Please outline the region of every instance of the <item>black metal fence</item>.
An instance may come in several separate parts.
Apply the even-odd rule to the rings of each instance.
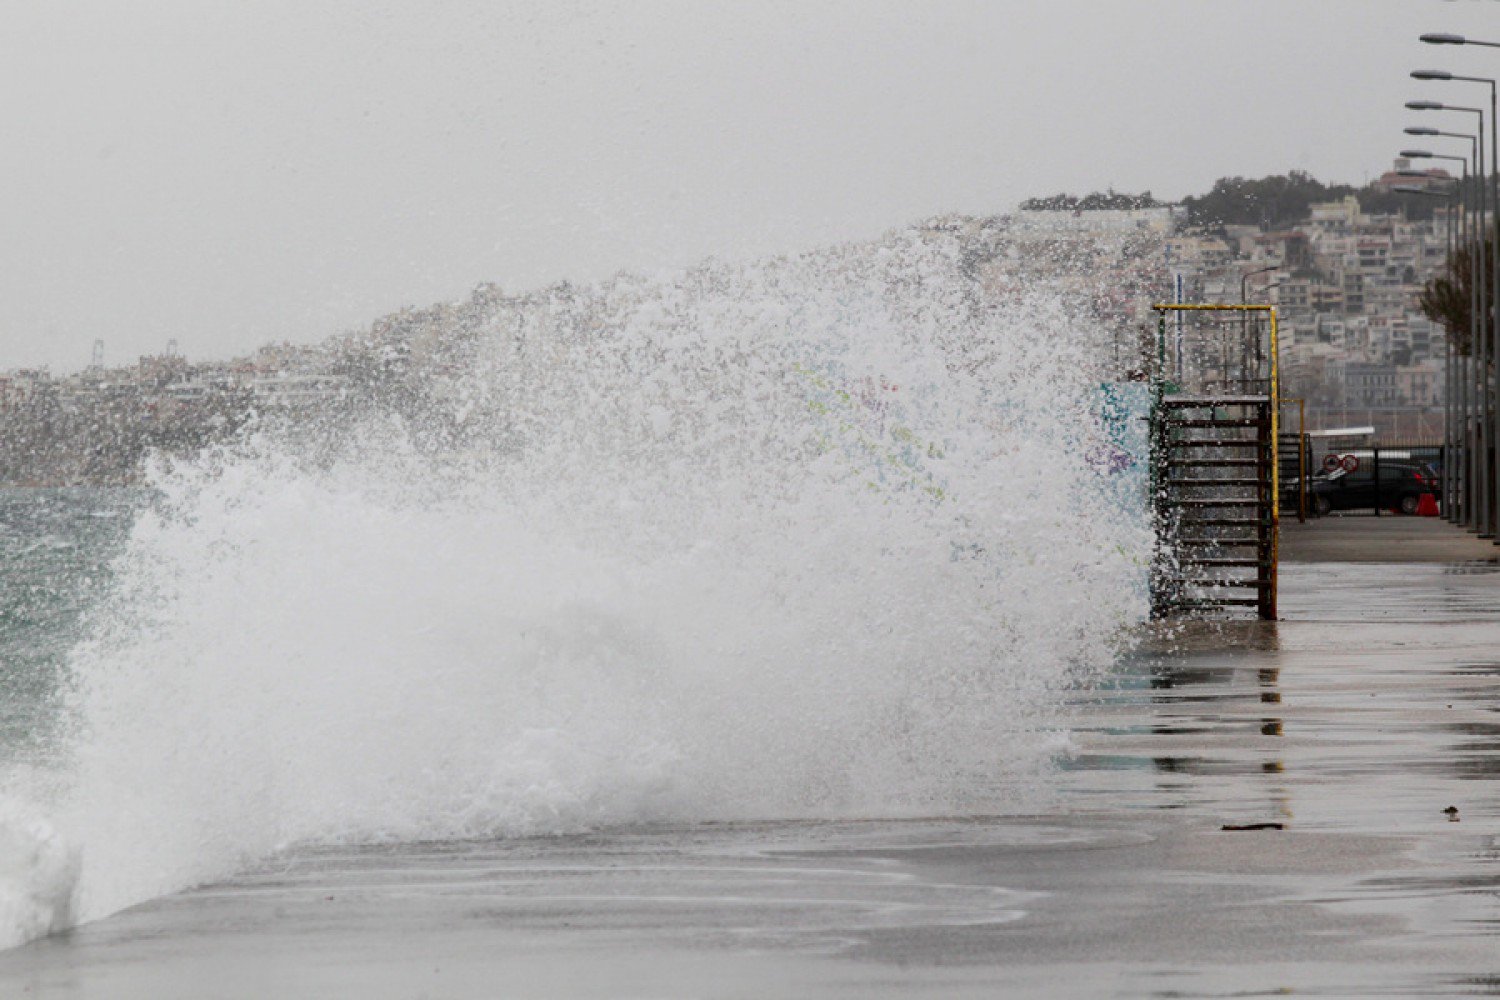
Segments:
[[[1300,466],[1308,471],[1306,477],[1288,476],[1285,458],[1288,447],[1283,447],[1282,517],[1297,513],[1304,503],[1307,516],[1354,515],[1370,516],[1436,514],[1442,493],[1442,480],[1446,456],[1443,444],[1430,441],[1392,441],[1375,443],[1366,439],[1304,438]],[[1290,450],[1297,459],[1295,441]]]

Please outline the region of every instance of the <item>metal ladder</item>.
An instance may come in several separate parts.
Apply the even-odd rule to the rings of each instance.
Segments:
[[[1216,613],[1253,608],[1261,619],[1276,618],[1277,515],[1275,426],[1272,398],[1260,395],[1160,395],[1153,418],[1153,504],[1159,545],[1153,567],[1152,605],[1155,618],[1184,613]]]

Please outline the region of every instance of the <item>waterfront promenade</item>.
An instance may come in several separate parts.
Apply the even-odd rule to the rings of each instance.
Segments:
[[[1291,563],[1450,563],[1495,561],[1500,558],[1500,546],[1434,517],[1344,515],[1314,518],[1303,524],[1289,518],[1282,521],[1282,560]]]
[[[297,851],[222,883],[172,896],[0,956],[0,995],[65,998],[384,998],[1387,995],[1470,995],[1500,990],[1494,933],[1500,922],[1500,664],[1500,571],[1482,560],[1494,548],[1436,520],[1345,518],[1287,528],[1280,622],[1198,626],[1155,635],[1124,667],[1118,685],[1074,699],[1074,749],[1022,815],[929,820],[715,825],[503,842]]]

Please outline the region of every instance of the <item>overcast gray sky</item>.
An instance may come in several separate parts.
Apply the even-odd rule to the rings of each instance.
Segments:
[[[45,363],[62,372],[86,365],[95,337],[104,339],[109,364],[160,351],[174,337],[190,358],[226,357],[270,340],[316,341],[403,305],[458,298],[482,280],[516,291],[557,279],[683,265],[710,254],[740,257],[862,237],[939,212],[1004,212],[1024,196],[1107,187],[1178,197],[1204,190],[1219,176],[1306,169],[1323,179],[1359,182],[1383,169],[1403,143],[1404,99],[1481,100],[1482,87],[1408,81],[1412,67],[1500,75],[1500,50],[1421,46],[1418,33],[1443,30],[1500,41],[1500,4],[1483,0],[762,0],[750,2],[390,2],[386,0],[0,0],[0,368]]]

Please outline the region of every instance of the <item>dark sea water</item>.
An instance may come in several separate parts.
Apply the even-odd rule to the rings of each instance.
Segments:
[[[111,559],[119,552],[135,513],[150,501],[148,491],[128,488],[70,488],[40,489],[0,488],[0,752],[7,763],[44,763],[56,719],[56,697],[64,682],[67,654],[78,640],[84,617],[109,584]]]

